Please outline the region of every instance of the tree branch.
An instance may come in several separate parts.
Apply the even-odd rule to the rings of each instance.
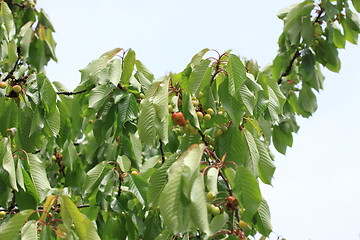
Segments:
[[[17,47],[17,51],[18,57],[12,69],[8,74],[2,81],[4,81],[4,82],[11,78],[13,78],[13,74],[15,71],[19,63],[21,56],[21,48],[19,47]]]
[[[86,92],[88,90],[80,90],[82,91],[72,92],[65,92],[67,91],[55,92],[59,95],[67,95],[67,96],[79,94]]]
[[[283,72],[277,82],[280,85],[282,82],[282,77],[284,77],[290,74],[294,61],[301,56],[300,51],[301,50],[297,49],[293,57],[290,61],[289,64],[286,69],[285,72]],[[321,23],[320,16],[324,13],[324,9],[320,3],[319,7],[321,8],[317,11],[317,15],[314,19],[312,23],[314,25],[316,23]]]
[[[14,208],[8,209],[7,209],[0,207],[0,211],[3,211],[7,213],[16,213],[20,211],[17,206],[12,207]],[[88,204],[85,204],[77,206],[78,209],[83,208],[90,207],[90,205]],[[43,208],[43,206],[39,206],[37,210],[42,210]],[[58,204],[56,205],[54,206],[61,206]]]
[[[285,72],[283,72],[278,80],[278,82],[276,83],[281,84],[282,82],[282,77],[289,75],[291,71],[292,67],[293,64],[295,60],[299,57],[300,57],[300,50],[297,50],[294,55],[286,69]]]
[[[163,148],[163,144],[160,138],[159,140],[160,144],[160,148],[162,163],[166,162],[165,161],[165,154]]]

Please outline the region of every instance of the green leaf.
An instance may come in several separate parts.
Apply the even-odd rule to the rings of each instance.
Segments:
[[[315,59],[311,51],[304,51],[304,55],[302,58],[302,60],[300,70],[299,70],[303,79],[303,81],[307,82],[311,87],[318,91],[321,89],[322,85],[319,79],[317,78],[315,66]]]
[[[199,144],[197,143],[201,142],[201,138],[199,134],[194,135],[190,134],[187,134],[181,138],[181,142],[179,148],[181,151],[185,151],[186,150],[191,146],[194,144]]]
[[[63,156],[63,158],[62,158],[64,166],[65,166],[71,171],[75,171],[74,166],[76,166],[76,162],[80,160],[79,159],[77,151],[73,142],[71,141],[66,141],[64,144],[64,150],[62,154]]]
[[[357,12],[360,13],[360,0],[352,0],[352,3]]]
[[[299,96],[298,100],[299,99],[300,106],[306,111],[310,113],[314,113],[317,109],[317,103],[316,96],[311,89],[307,84],[303,84],[302,88],[300,91]]]
[[[172,156],[168,158],[165,162],[151,177],[149,181],[149,184],[147,196],[148,201],[154,206],[158,206],[158,200],[161,193],[166,184],[168,179],[167,172],[170,167],[177,159],[177,154],[173,154]]]
[[[100,180],[100,179],[104,172],[107,162],[105,161],[98,163],[94,168],[87,172],[85,179],[84,184],[85,195],[89,194]]]
[[[28,209],[20,212],[16,214],[5,224],[0,226],[0,239],[14,239],[20,236],[19,235],[20,230],[23,226],[31,214],[33,214],[34,210]]]
[[[35,220],[31,220],[31,221],[26,222],[22,229],[21,230],[21,239],[28,240],[38,240],[38,233],[37,224]]]
[[[8,51],[8,61],[10,65],[14,65],[18,57],[17,50],[17,44],[15,43],[15,39],[14,39],[10,41],[7,46],[8,48],[7,53]]]
[[[238,165],[245,165],[247,153],[246,139],[245,138],[241,131],[236,127],[232,125],[233,126],[230,126],[226,132],[219,137],[219,147],[220,155],[221,157],[225,155],[226,153],[226,161],[231,161],[237,164]]]
[[[147,159],[146,159],[141,167],[141,168],[140,172],[144,172],[144,173],[148,171],[154,167],[157,163],[162,162],[162,156],[160,155],[156,155],[151,157]]]
[[[118,107],[119,115],[118,119],[120,123],[120,126],[124,127],[126,122],[129,121],[137,119],[139,112],[138,105],[136,99],[133,94],[129,94],[122,98],[118,104]]]
[[[43,75],[38,75],[37,78],[39,86],[41,86],[40,91],[40,97],[45,106],[44,106],[46,110],[48,113],[52,112],[53,107],[56,105],[56,97],[57,95],[50,81]]]
[[[46,198],[48,193],[51,189],[51,188],[43,162],[35,155],[33,154],[28,154],[29,160],[30,170],[30,174],[34,184],[37,193],[39,197],[39,201],[41,202]]]
[[[166,229],[162,232],[161,233],[161,234],[154,239],[157,240],[168,240],[172,238],[173,236],[173,232],[171,230],[167,229]]]
[[[263,99],[265,107],[267,105],[271,117],[273,121],[273,122],[277,122],[279,119],[279,115],[283,114],[282,113],[282,107],[285,102],[285,97],[278,85],[276,81],[265,74],[259,73],[258,82],[263,88],[264,90],[264,96],[266,93],[266,98],[268,99],[268,103],[265,99]],[[263,92],[258,92],[261,97],[260,93],[262,93]]]
[[[110,82],[116,86],[119,84],[121,77],[122,72],[121,65],[121,60],[119,59],[115,59],[111,61],[109,71],[109,75],[108,77]]]
[[[204,48],[206,49],[202,49],[201,51],[194,55],[189,65],[194,69],[196,65],[197,65],[201,62],[203,57],[209,50],[208,48]]]
[[[193,71],[192,71],[188,81],[189,81],[188,85],[189,89],[190,92],[195,95],[196,94],[200,91],[200,88],[202,84],[204,77],[205,75],[206,77],[206,72],[211,62],[209,59],[205,59],[207,60],[201,60],[201,62],[193,67],[194,68]]]
[[[302,25],[302,20],[301,18],[297,18],[292,24],[290,27],[286,32],[286,36],[289,41],[291,47],[296,48],[294,47],[299,46],[300,42],[301,33]]]
[[[256,102],[256,98],[254,94],[250,91],[246,85],[242,85],[239,90],[239,91],[241,98],[241,99],[244,104],[250,115],[253,115],[253,110],[255,106]]]
[[[328,1],[327,1],[323,3],[323,6],[326,14],[324,15],[326,16],[324,16],[327,21],[334,21],[332,20],[338,13],[339,15],[339,12],[336,6],[330,2]]]
[[[123,155],[124,156],[118,156],[116,161],[119,165],[121,169],[123,172],[127,172],[129,171],[131,166],[131,162],[129,158],[127,156]]]
[[[9,175],[9,179],[8,180],[12,188],[18,191],[16,180],[16,176],[15,165],[11,149],[11,142],[8,138],[4,138],[0,144],[2,149],[1,149],[4,153],[2,161],[2,166],[6,171]]]
[[[129,187],[130,192],[132,192],[140,202],[143,205],[145,205],[147,201],[147,189],[148,185],[146,180],[140,175],[136,175],[130,174],[131,175],[127,175],[127,184]]]
[[[52,24],[51,23],[50,19],[46,13],[45,13],[43,9],[41,9],[39,15],[39,22],[40,24],[45,26],[51,30],[53,32],[55,32],[55,30]]]
[[[346,41],[345,37],[341,32],[339,28],[334,24],[332,25],[333,29],[333,41],[334,45],[338,48],[345,48]]]
[[[22,27],[19,34],[22,38],[20,42],[21,52],[22,56],[26,59],[28,58],[29,54],[29,50],[32,36],[34,32],[32,28],[32,26],[33,22],[31,21],[22,26]]]
[[[218,186],[218,181],[219,169],[213,167],[209,169],[208,169],[206,173],[206,186],[209,192],[213,193],[215,195],[219,194],[218,193],[218,189],[217,184]]]
[[[271,119],[272,117],[273,122],[275,122],[279,120],[279,116],[281,112],[280,102],[279,101],[274,92],[271,88],[268,88],[269,99],[268,108],[268,109],[270,113]]]
[[[175,233],[180,232],[187,232],[193,224],[202,231],[208,234],[209,232],[209,228],[206,203],[205,194],[205,188],[202,177],[199,171],[200,163],[204,148],[204,144],[201,145],[194,145],[181,155],[174,164],[173,163],[169,170],[169,180],[161,193],[159,201],[160,211],[164,219],[164,224]]]
[[[242,102],[237,99],[233,97],[229,94],[227,86],[228,84],[228,78],[220,85],[219,90],[219,96],[222,104],[224,108],[228,113],[230,117],[236,126],[239,125],[245,112],[240,107],[243,105]]]
[[[161,78],[153,83],[147,92],[146,91],[145,97],[141,102],[140,109],[140,113],[138,123],[138,127],[139,133],[141,140],[148,144],[153,145],[157,144],[157,138],[161,139],[164,144],[168,143],[168,127],[163,127],[168,125],[168,78]]]
[[[21,161],[19,161],[17,162],[16,171],[16,177],[18,185],[25,191],[26,191],[24,180],[24,178],[22,172],[22,166]]]
[[[248,170],[255,176],[257,177],[258,175],[258,168],[259,160],[260,156],[258,151],[254,137],[247,129],[243,129],[242,132],[244,135],[245,140],[248,148],[249,155],[245,165]]]
[[[39,197],[37,193],[36,189],[33,182],[30,177],[28,173],[26,172],[24,168],[21,168],[24,180],[25,188],[26,186],[26,191],[29,195],[33,197],[37,204],[39,201]],[[26,201],[30,201],[29,199]]]
[[[19,108],[18,111],[19,112],[18,117],[18,123],[17,142],[18,147],[20,147],[24,150],[28,152],[32,152],[41,144],[40,133],[41,132],[36,132],[31,133],[32,123],[36,124],[36,120],[38,120],[37,129],[33,129],[33,131],[35,131],[39,129],[41,124],[40,121],[39,111],[36,112],[37,116],[35,114],[29,106],[24,106],[23,108]]]
[[[57,106],[53,106],[51,112],[47,113],[45,113],[45,127],[49,127],[49,128],[51,132],[51,136],[56,136],[59,134],[61,121],[60,116],[60,112]]]
[[[136,62],[135,60],[136,68],[138,71],[138,72],[142,73],[142,74],[150,83],[153,82],[154,78],[154,76],[140,60],[136,60]]]
[[[304,41],[307,45],[307,46],[311,46],[314,39],[314,35],[315,31],[314,26],[310,18],[310,16],[309,16],[302,19],[301,30],[301,35]]]
[[[245,209],[243,220],[246,222],[251,222],[252,217],[254,216],[258,209],[261,203],[262,198],[258,182],[252,173],[244,167],[239,166],[236,170],[236,175],[235,180],[236,184],[233,187],[235,197],[240,201]]]
[[[123,66],[121,78],[121,83],[125,85],[129,85],[130,83],[130,78],[132,75],[133,74],[136,57],[135,51],[134,51],[131,49],[130,48],[127,52],[123,62]]]
[[[271,184],[272,178],[276,168],[271,158],[270,157],[269,152],[265,145],[260,139],[256,138],[255,137],[255,141],[259,152],[260,159],[259,157],[259,163],[258,168],[259,172],[259,176],[263,183],[272,185]]]
[[[272,76],[274,79],[278,79],[280,78],[287,67],[292,57],[290,52],[280,52],[275,58],[273,61],[271,70]],[[260,76],[264,77],[264,74],[260,74]],[[264,88],[264,85],[261,86]]]
[[[60,199],[60,213],[63,220],[63,222],[66,228],[70,230],[71,228],[71,224],[75,224],[75,231],[80,240],[100,240],[100,238],[92,222],[82,214],[80,212],[78,208],[77,207],[68,196],[61,196]]]
[[[8,40],[10,40],[14,37],[16,29],[13,17],[11,10],[5,1],[2,1],[1,4],[1,15],[3,19],[7,35]]]
[[[346,14],[347,18],[346,19],[349,27],[354,31],[358,33],[360,32],[360,22],[359,18],[357,14],[352,12],[350,9],[346,9]]]
[[[229,218],[228,214],[225,211],[224,213],[216,216],[212,219],[210,225],[209,224],[210,230],[210,235],[213,235],[220,231],[225,225],[227,222]]]
[[[256,222],[255,227],[259,232],[261,234],[267,237],[269,236],[269,235],[272,231],[272,229],[270,217],[270,212],[269,207],[267,203],[263,198],[255,216]]]
[[[239,57],[233,54],[230,54],[227,66],[227,70],[229,78],[228,86],[228,90],[231,96],[238,99],[238,95],[237,95],[241,85],[245,82],[246,78],[246,72],[245,67]]]
[[[80,70],[81,74],[81,80],[80,84],[76,87],[74,91],[88,90],[89,89],[94,87],[95,83],[97,83],[97,80],[102,80],[104,84],[107,81],[104,81],[108,76],[108,70],[106,70],[107,65],[109,60],[113,58],[116,54],[122,50],[121,48],[116,48],[114,49],[109,51],[101,55],[99,59],[93,61],[87,65],[84,69]],[[102,72],[106,75],[101,77],[102,78],[106,77],[105,78],[105,79],[98,79],[101,72]],[[105,72],[104,71],[105,68]]]
[[[182,106],[185,119],[189,120],[192,126],[193,126],[196,128],[200,129],[199,121],[193,104],[191,95],[185,92],[184,92],[182,96],[183,104]]]
[[[207,204],[204,192],[205,192],[205,188],[202,174],[200,173],[199,169],[195,173],[193,177],[195,178],[191,185],[190,202],[190,215],[194,226],[198,227],[204,232],[208,235],[210,234],[207,212]],[[189,186],[187,186],[186,188],[187,190]]]
[[[100,85],[92,89],[89,96],[89,108],[93,108],[96,111],[98,111],[104,104],[107,101],[109,94],[112,90],[109,86],[110,85],[103,84],[105,85]]]
[[[344,33],[346,40],[354,44],[357,44],[358,40],[358,32],[354,31],[351,27],[351,21],[348,20],[348,18],[344,19],[342,19],[341,24],[344,30]]]
[[[284,32],[287,32],[291,27],[296,20],[302,16],[306,16],[309,15],[314,6],[313,7],[312,1],[307,0],[298,4],[291,6],[291,9],[289,10],[284,18]]]
[[[274,146],[278,152],[279,152],[285,155],[287,146],[290,146],[291,148],[293,140],[291,132],[285,132],[278,126],[273,126],[272,137]]]

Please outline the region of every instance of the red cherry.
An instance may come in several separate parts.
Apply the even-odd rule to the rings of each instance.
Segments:
[[[184,116],[182,112],[175,112],[177,113],[173,113],[172,116],[172,120],[174,121],[178,121],[184,119]]]
[[[179,126],[184,127],[186,125],[184,119],[183,120],[179,120],[177,121]]]

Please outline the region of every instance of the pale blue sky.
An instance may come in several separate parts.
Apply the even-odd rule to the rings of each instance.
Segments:
[[[275,15],[280,9],[299,1],[281,0],[272,1],[264,0],[250,1],[228,0],[219,1],[211,0],[157,0],[153,1],[139,0],[130,1],[118,0],[97,1],[93,0],[61,1],[52,1],[38,0],[38,6],[44,8],[50,17],[57,31],[54,38],[58,41],[57,54],[59,62],[50,64],[47,70],[49,80],[63,82],[72,90],[80,80],[79,70],[108,50],[118,47],[135,49],[138,57],[158,78],[170,71],[179,72],[184,68],[195,53],[206,47],[214,48],[220,51],[231,49],[240,56],[257,59],[262,67],[273,60],[277,50],[277,39],[282,30],[282,23]],[[319,108],[316,114],[309,119],[299,120],[300,129],[299,134],[294,137],[294,147],[288,150],[286,157],[277,154],[274,187],[264,187],[263,195],[268,200],[271,210],[274,231],[289,240],[308,240],[337,239],[356,240],[360,239],[360,170],[359,143],[360,129],[359,125],[360,111],[358,96],[360,87],[359,61],[360,47],[348,44],[346,51],[341,51],[342,69],[340,74],[335,74],[325,71],[325,90],[319,96]],[[277,239],[273,233],[271,239]]]

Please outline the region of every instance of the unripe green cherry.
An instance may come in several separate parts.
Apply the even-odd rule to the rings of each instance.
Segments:
[[[171,104],[170,105],[169,103],[168,108],[169,113],[172,113],[173,112],[173,108]]]
[[[206,196],[206,200],[208,201],[212,201],[215,200],[216,196],[217,195],[215,195],[210,191],[209,191]]]
[[[214,216],[216,216],[220,214],[220,208],[216,206],[212,205],[211,206],[211,211]]]
[[[5,89],[7,86],[6,82],[2,81],[0,83],[0,87],[1,89]]]
[[[20,93],[22,89],[20,85],[14,85],[12,88],[12,90],[16,93]]]
[[[217,129],[215,132],[215,136],[214,134],[215,138],[220,137],[223,133],[224,132],[220,129]]]
[[[215,112],[214,111],[212,108],[208,108],[206,111],[208,114],[212,116],[212,114],[213,116]]]
[[[146,96],[142,93],[140,93],[139,96],[140,98],[144,99],[145,97]]]
[[[211,119],[211,115],[207,113],[206,115],[205,113],[204,120],[206,121],[210,121]]]
[[[248,228],[249,224],[241,220],[241,221],[238,222],[238,226],[242,229],[244,229]]]
[[[196,112],[198,119],[200,122],[202,120],[204,116],[202,112]]]
[[[220,127],[222,128],[221,129],[224,134],[228,129],[228,127],[224,125]]]
[[[6,216],[6,212],[4,211],[0,211],[0,218],[2,218]]]
[[[203,92],[200,91],[197,96],[197,100],[198,98],[200,100],[203,96],[204,95]]]
[[[212,209],[212,204],[211,203],[207,203],[207,209],[210,214]]]
[[[195,107],[199,106],[199,101],[197,100],[192,100],[192,103],[194,107]]]

